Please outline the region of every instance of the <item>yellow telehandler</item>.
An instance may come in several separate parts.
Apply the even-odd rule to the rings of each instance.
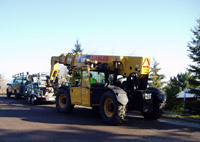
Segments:
[[[78,105],[90,107],[94,109],[99,110],[102,120],[106,123],[115,125],[123,122],[126,114],[126,109],[131,110],[140,111],[145,118],[152,119],[157,119],[161,116],[162,112],[162,107],[165,101],[165,95],[158,89],[154,87],[148,87],[147,83],[148,79],[150,64],[150,58],[146,57],[115,56],[89,55],[84,55],[80,53],[75,53],[73,54],[70,53],[66,54],[62,54],[59,56],[52,56],[51,61],[50,84],[55,87],[56,93],[56,107],[59,112],[63,112],[70,113],[74,109],[74,105]],[[59,64],[67,65],[68,74],[72,75],[69,85],[63,85],[58,87],[58,83]]]

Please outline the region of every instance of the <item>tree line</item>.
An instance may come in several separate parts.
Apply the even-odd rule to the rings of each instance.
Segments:
[[[170,78],[171,79],[167,82],[163,81],[165,77],[163,74],[159,74],[159,71],[162,69],[158,67],[159,63],[155,60],[153,60],[153,64],[150,71],[149,81],[149,85],[152,86],[156,87],[163,90],[165,92],[167,100],[166,101],[166,109],[171,111],[180,112],[184,112],[182,111],[187,110],[191,113],[198,114],[200,114],[200,102],[197,98],[197,102],[187,102],[187,100],[185,104],[183,103],[185,102],[177,100],[177,94],[182,91],[184,91],[187,87],[189,90],[188,94],[189,93],[195,94],[196,98],[200,97],[200,19],[198,19],[197,22],[197,26],[192,29],[191,31],[193,35],[192,39],[188,43],[188,57],[192,60],[192,64],[188,66],[187,71],[188,72],[183,73],[179,73],[175,76]],[[166,85],[163,87],[164,83]]]

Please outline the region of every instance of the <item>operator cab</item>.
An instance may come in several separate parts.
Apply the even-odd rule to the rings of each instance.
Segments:
[[[104,86],[106,85],[105,80],[105,73],[103,72],[99,72],[95,70],[89,70],[91,69],[87,66],[82,66],[84,67],[78,67],[74,68],[72,77],[70,91],[72,104],[78,104],[87,106],[91,106],[91,104],[99,104],[100,96],[101,98],[102,93],[106,87]]]

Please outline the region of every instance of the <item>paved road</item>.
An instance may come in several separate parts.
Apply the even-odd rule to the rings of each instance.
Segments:
[[[108,142],[138,142],[136,141],[147,142],[151,141],[154,142],[174,142],[180,141],[184,142],[188,141],[199,142],[200,140],[200,127],[196,124],[190,126],[190,124],[183,124],[187,122],[177,122],[173,119],[161,119],[158,121],[150,121],[143,119],[143,117],[130,113],[126,121],[123,125],[119,126],[109,126],[102,123],[99,113],[89,109],[78,107],[74,110],[72,114],[58,113],[55,108],[55,104],[42,104],[34,106],[27,104],[25,100],[17,100],[17,101],[12,98],[8,99],[5,95],[0,95],[0,142],[66,142],[75,141]]]

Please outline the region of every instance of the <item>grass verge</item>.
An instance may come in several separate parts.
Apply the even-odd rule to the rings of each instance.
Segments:
[[[165,111],[163,115],[165,117],[177,118],[184,119],[192,120],[196,120],[200,121],[200,115],[196,115],[182,114],[171,112],[169,112]]]

